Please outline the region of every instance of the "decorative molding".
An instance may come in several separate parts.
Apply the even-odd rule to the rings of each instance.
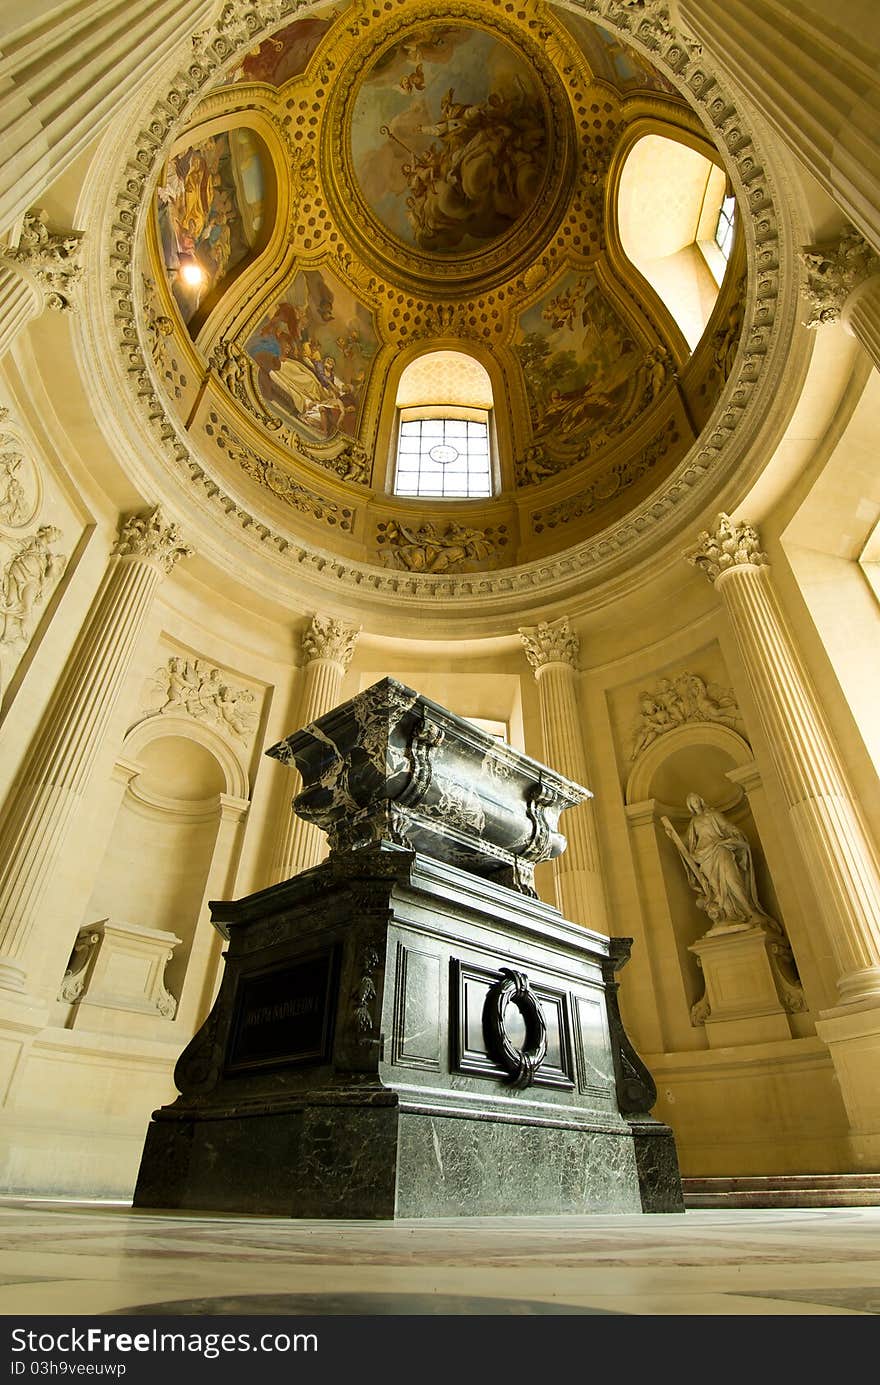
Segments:
[[[258,718],[254,691],[249,687],[233,687],[224,681],[224,675],[218,667],[198,658],[191,659],[174,655],[156,673],[154,683],[163,700],[159,707],[146,709],[143,716],[186,714],[191,717],[208,721],[244,742],[251,739]]]
[[[721,512],[717,517],[714,531],[702,531],[694,548],[685,553],[685,558],[691,565],[699,568],[713,584],[719,576],[737,566],[762,566],[768,563],[767,556],[760,549],[760,541],[757,531],[747,523],[732,520],[728,514]]]
[[[809,315],[803,324],[811,330],[838,321],[850,294],[867,279],[880,272],[880,257],[855,228],[847,226],[836,241],[803,248],[799,254],[806,276],[802,287],[803,295],[809,306]]]
[[[84,271],[79,258],[82,238],[82,232],[53,233],[48,228],[48,213],[44,210],[35,210],[25,214],[17,246],[2,249],[0,258],[26,272],[37,283],[42,296],[42,307],[68,312],[76,307],[73,292]]]
[[[152,508],[126,518],[121,525],[119,536],[112,550],[112,556],[151,562],[160,567],[165,574],[169,574],[180,559],[194,555],[194,550],[183,540],[177,522],[167,520],[161,506],[157,505]]]
[[[396,520],[387,520],[377,526],[376,542],[386,563],[413,573],[443,573],[459,570],[467,563],[485,563],[497,558],[508,541],[506,526],[500,525],[480,530],[464,526],[453,520],[444,525],[426,521],[413,530]]]
[[[340,664],[347,670],[353,656],[361,626],[353,627],[331,616],[327,616],[316,613],[312,618],[311,624],[302,636],[302,649],[307,661],[322,659],[331,660]]]
[[[521,627],[519,632],[526,657],[532,668],[537,671],[550,664],[566,664],[577,670],[580,650],[578,637],[571,629],[567,616],[552,622],[545,622],[533,627]]]
[[[674,420],[669,420],[661,431],[637,455],[616,461],[583,483],[574,494],[544,509],[532,512],[532,529],[537,534],[572,522],[590,514],[613,497],[642,479],[679,440],[679,433]]]
[[[714,683],[706,683],[700,676],[688,671],[683,671],[674,677],[661,679],[653,691],[639,692],[640,714],[635,726],[632,752],[630,758],[633,762],[651,744],[662,735],[688,722],[711,722],[720,724],[732,730],[741,730],[744,726],[733,691]]]
[[[204,431],[214,439],[216,446],[252,480],[291,507],[319,522],[338,527],[342,532],[350,532],[353,527],[353,509],[329,499],[299,482],[289,473],[242,441],[213,411]]]
[[[0,570],[0,644],[11,644],[29,639],[32,632],[37,609],[42,605],[66,567],[67,557],[52,551],[52,546],[62,538],[62,530],[55,525],[43,524],[30,534],[18,541],[11,555]]]

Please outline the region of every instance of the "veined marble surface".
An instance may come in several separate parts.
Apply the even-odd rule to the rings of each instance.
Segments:
[[[680,1215],[464,1219],[359,1223],[136,1212],[122,1205],[0,1201],[0,1315],[168,1313],[213,1314],[483,1315],[568,1313],[675,1316],[870,1315],[880,1312],[880,1208],[692,1210]]]

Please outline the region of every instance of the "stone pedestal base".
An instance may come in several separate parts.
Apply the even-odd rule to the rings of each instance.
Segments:
[[[823,1012],[816,1026],[817,1034],[828,1046],[850,1124],[850,1142],[858,1167],[874,1170],[880,1167],[880,1085],[876,1076],[880,1070],[880,1008],[876,1005],[841,1006],[834,1010]]]
[[[620,1026],[613,977],[629,950],[564,920],[556,910],[518,892],[398,847],[385,846],[330,860],[288,882],[237,902],[214,906],[214,918],[229,934],[225,973],[214,1009],[177,1064],[178,1100],[153,1114],[142,1161],[134,1205],[338,1218],[563,1214],[684,1210],[672,1131],[646,1114],[655,1089]]]
[[[104,919],[80,929],[59,994],[59,1001],[70,1006],[66,1028],[113,1029],[116,1012],[172,1020],[176,1012],[177,1002],[164,985],[165,968],[181,940],[172,933],[129,923]]]
[[[745,924],[717,925],[688,949],[696,955],[704,975],[706,988],[705,997],[691,1012],[694,1023],[704,1023],[710,1048],[770,1042],[793,1037],[788,1012],[803,1007],[802,992],[792,977],[786,977],[779,958],[780,948],[788,958],[788,946],[760,926]]]

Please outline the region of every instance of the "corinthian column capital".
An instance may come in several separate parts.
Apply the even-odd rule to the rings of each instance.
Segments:
[[[577,668],[579,653],[579,641],[577,635],[572,631],[567,617],[563,617],[553,622],[544,622],[532,627],[520,627],[519,632],[526,657],[536,673],[549,664],[566,664],[573,669]]]
[[[713,584],[725,573],[735,568],[746,567],[759,567],[768,564],[767,556],[761,551],[759,535],[754,527],[741,521],[734,521],[723,511],[717,517],[714,529],[700,533],[695,547],[684,555],[690,564],[700,569]]]
[[[799,254],[805,271],[803,294],[809,307],[809,315],[803,324],[813,330],[824,324],[838,321],[851,294],[871,277],[880,273],[880,259],[872,247],[854,227],[847,226],[836,241],[804,248]]]
[[[2,251],[2,258],[32,280],[36,285],[42,300],[42,306],[62,311],[70,310],[74,306],[72,291],[84,272],[79,258],[82,236],[77,232],[55,233],[48,230],[48,214],[43,210],[29,211],[25,216],[17,245]]]
[[[183,540],[177,523],[167,520],[161,506],[157,505],[151,509],[128,517],[121,524],[119,536],[112,550],[113,557],[137,559],[155,564],[167,575],[181,558],[193,556],[195,550]]]
[[[354,652],[361,626],[353,627],[334,617],[315,614],[309,627],[302,637],[302,649],[308,662],[320,659],[332,660],[347,670]]]

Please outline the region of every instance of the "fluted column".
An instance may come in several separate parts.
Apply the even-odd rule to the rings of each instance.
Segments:
[[[302,646],[305,659],[299,721],[302,726],[309,724],[338,705],[343,680],[354,651],[360,627],[354,628],[334,618],[316,614],[303,637]],[[319,863],[326,854],[326,837],[320,829],[300,818],[288,807],[281,817],[270,873],[270,885],[286,880]],[[288,803],[301,791],[301,779],[296,769],[287,769]]]
[[[839,320],[847,332],[856,339],[870,357],[875,367],[880,370],[880,258],[854,228],[848,226],[836,241],[806,248],[800,253],[805,272],[803,292],[810,310],[804,324],[813,329]]]
[[[158,507],[123,522],[103,583],[75,645],[63,675],[43,717],[7,802],[0,831],[0,990],[26,991],[27,958],[40,906],[54,866],[83,797],[159,582],[181,557],[191,554],[174,523],[168,523]]]
[[[875,856],[855,810],[840,758],[775,596],[766,557],[760,550],[756,530],[721,513],[712,534],[704,531],[688,560],[703,571],[714,584],[730,617],[764,730],[783,788],[794,832],[822,914],[838,971],[837,992],[843,1004],[865,1003],[880,1006],[880,874]]]
[[[846,21],[845,8],[828,6],[827,18],[793,0],[672,0],[670,12],[684,30],[696,36],[737,84],[818,182],[876,249],[880,250],[880,86],[877,63],[878,33],[853,34],[838,27],[838,20]]]
[[[66,0],[53,6],[19,7],[19,24],[0,39],[0,230],[7,230],[86,147],[142,85],[158,71],[177,47],[184,57],[194,30],[207,23],[218,9],[218,0],[85,0],[85,4]]]
[[[533,670],[537,686],[544,740],[544,756],[549,766],[578,784],[586,786],[587,772],[586,756],[576,693],[576,675],[580,644],[566,617],[556,621],[519,629],[526,656]],[[558,907],[565,916],[603,933],[607,932],[605,903],[599,856],[598,836],[592,800],[565,811],[561,826],[568,843],[566,851],[554,863],[554,882]]]

